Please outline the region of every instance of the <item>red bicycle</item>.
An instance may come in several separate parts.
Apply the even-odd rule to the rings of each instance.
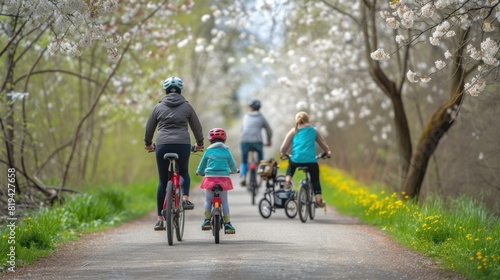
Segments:
[[[178,153],[167,153],[162,157],[168,161],[168,176],[169,180],[166,187],[166,194],[163,205],[163,208],[161,212],[166,224],[165,229],[167,233],[167,239],[169,246],[173,245],[174,230],[177,241],[182,241],[184,232],[185,210],[182,202],[183,192],[180,183],[180,175],[178,165]],[[191,149],[192,152],[196,152],[194,145]]]
[[[163,206],[162,214],[166,223],[167,239],[169,245],[173,245],[173,240],[174,230],[178,241],[182,241],[184,229],[184,223],[185,219],[184,210],[181,202],[183,194],[182,189],[180,186],[180,177],[177,164],[178,154],[174,153],[166,153],[163,158],[169,161],[168,170],[169,176],[169,180],[166,187],[166,194]]]

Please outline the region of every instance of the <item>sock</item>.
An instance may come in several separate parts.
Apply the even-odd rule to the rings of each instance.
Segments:
[[[230,216],[228,215],[223,215],[224,224],[225,223],[229,223],[230,221]]]
[[[204,213],[206,219],[210,219],[211,217],[211,211],[209,210],[205,210]]]

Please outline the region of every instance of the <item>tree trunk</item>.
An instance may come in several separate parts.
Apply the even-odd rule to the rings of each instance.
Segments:
[[[450,92],[446,101],[438,109],[433,115],[422,133],[417,145],[416,150],[411,158],[408,175],[402,186],[404,193],[403,197],[411,199],[418,198],[429,161],[435,151],[440,140],[453,124],[464,95],[464,91],[465,79],[471,69],[465,70],[463,66],[463,59],[465,56],[465,47],[470,28],[458,36],[460,40],[458,43],[460,47],[454,55],[453,62],[453,66],[450,72]]]

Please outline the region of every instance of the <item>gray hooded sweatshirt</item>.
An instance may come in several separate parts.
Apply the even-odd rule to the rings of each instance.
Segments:
[[[145,129],[145,134],[144,139],[146,146],[151,145],[153,137],[156,127],[158,127],[158,132],[156,138],[156,145],[169,144],[191,144],[191,141],[188,129],[188,124],[192,131],[198,146],[203,146],[203,142],[204,138],[201,124],[197,115],[194,109],[182,95],[177,93],[169,93],[155,106],[149,116]]]
[[[242,126],[240,140],[241,143],[263,143],[262,130],[263,129],[265,130],[267,138],[267,143],[271,143],[272,135],[273,131],[267,121],[262,114],[258,111],[253,111],[248,113],[243,117]]]

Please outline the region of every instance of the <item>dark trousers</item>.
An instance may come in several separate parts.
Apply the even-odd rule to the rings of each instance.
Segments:
[[[159,177],[159,182],[157,190],[157,211],[160,217],[166,193],[166,187],[169,180],[168,173],[168,161],[163,158],[164,154],[169,153],[177,153],[179,157],[178,161],[178,165],[180,177],[180,184],[184,195],[189,195],[190,183],[190,178],[188,170],[189,165],[189,161],[191,150],[191,144],[166,144],[164,145],[158,145],[155,147],[156,159]]]
[[[297,167],[301,166],[308,167],[313,188],[315,194],[321,194],[321,187],[319,177],[319,167],[318,163],[295,163],[290,160],[289,161],[289,165],[287,169],[286,174],[287,175],[293,176]]]

